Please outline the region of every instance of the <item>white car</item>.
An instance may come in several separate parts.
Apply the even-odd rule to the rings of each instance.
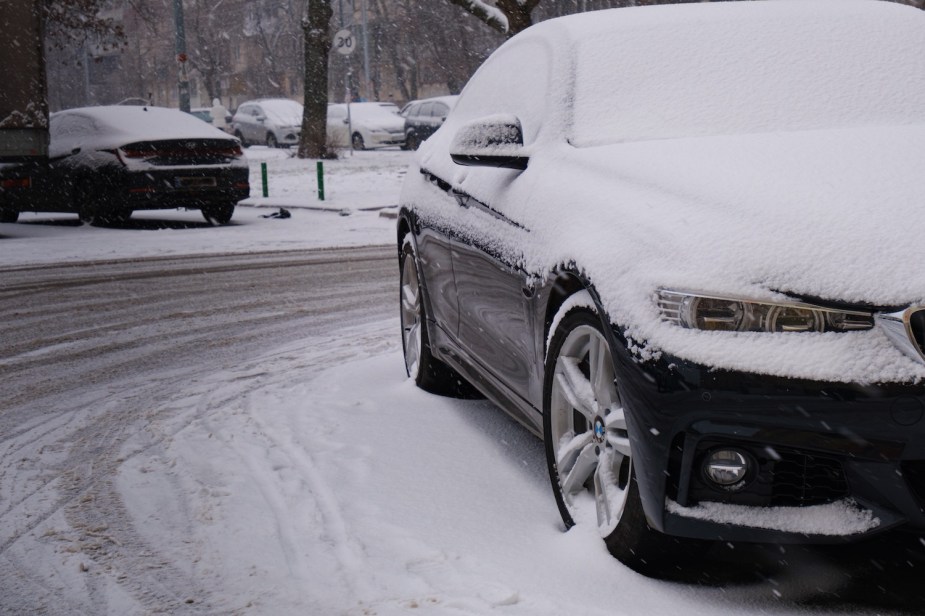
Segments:
[[[358,150],[390,146],[402,146],[405,140],[404,127],[404,118],[400,116],[398,107],[392,103],[376,102],[364,102],[347,104],[332,104],[328,105],[327,124],[327,135],[330,147],[347,147],[351,145]]]
[[[287,99],[261,99],[240,104],[232,119],[231,131],[244,145],[261,144],[271,147],[298,145],[303,117],[303,106],[298,102]]]

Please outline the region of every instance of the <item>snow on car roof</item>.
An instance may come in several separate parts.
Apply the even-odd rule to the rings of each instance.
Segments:
[[[920,26],[920,10],[892,3],[850,0],[778,1],[677,6],[667,12],[631,9],[612,13],[584,14],[557,23],[575,47],[573,144],[586,144],[672,137],[793,130],[925,120],[922,92],[925,88],[925,31]]]
[[[283,126],[301,126],[303,115],[303,106],[296,101],[288,99],[262,99],[254,102],[258,103],[268,118],[277,124]]]
[[[146,139],[205,138],[229,137],[227,134],[204,123],[200,120],[179,110],[152,106],[125,106],[117,105],[76,108],[57,112],[51,117],[61,117],[71,114],[78,114],[92,119],[99,128],[108,132],[123,134],[139,140]]]
[[[481,93],[487,100],[513,91],[534,99],[535,115],[544,114],[543,137],[579,146],[639,140],[711,135],[918,122],[925,119],[925,105],[920,104],[925,84],[925,37],[920,10],[890,2],[870,0],[767,0],[760,2],[732,2],[631,7],[578,14],[538,23],[512,39],[498,51],[509,56],[520,52],[522,72],[498,76],[496,90]],[[550,74],[543,70],[547,56],[556,80],[545,97],[536,94]],[[540,128],[523,124],[528,144]],[[464,90],[459,105],[472,105],[472,93]],[[492,57],[476,73],[492,71]],[[546,107],[547,100],[566,103]]]
[[[176,109],[148,106],[113,105],[77,108],[60,111],[51,115],[51,134],[50,155],[55,156],[68,152],[74,147],[89,149],[102,149],[111,148],[138,141],[205,138],[210,139],[230,139],[229,135],[193,116]],[[79,116],[89,121],[78,133],[68,133],[61,130],[62,119]]]

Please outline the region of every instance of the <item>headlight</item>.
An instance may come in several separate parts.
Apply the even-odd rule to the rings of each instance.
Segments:
[[[872,329],[874,322],[872,313],[863,311],[841,310],[796,302],[760,302],[737,298],[712,296],[667,290],[658,290],[657,301],[663,319],[685,328],[712,331],[790,332],[854,331]]]

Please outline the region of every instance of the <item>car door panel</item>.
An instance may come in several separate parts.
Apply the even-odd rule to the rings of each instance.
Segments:
[[[459,323],[457,335],[461,345],[484,366],[491,366],[498,377],[518,395],[524,398],[529,396],[529,384],[537,359],[534,341],[535,326],[532,287],[527,273],[517,266],[513,255],[500,255],[487,243],[459,235],[451,240],[453,268],[458,297]],[[457,204],[470,210],[471,216],[487,218],[492,226],[504,225],[515,234],[527,232],[474,198],[456,193]]]

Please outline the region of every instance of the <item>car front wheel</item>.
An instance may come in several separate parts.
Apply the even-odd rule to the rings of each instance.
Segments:
[[[353,149],[358,150],[365,150],[365,143],[363,138],[360,133],[357,132],[352,135],[352,141]]]
[[[555,318],[559,324],[552,338],[547,356],[544,389],[544,437],[548,468],[555,498],[566,529],[578,524],[596,528],[612,554],[629,567],[643,574],[664,577],[676,569],[683,549],[678,540],[651,529],[646,520],[635,476],[626,413],[619,393],[611,350],[602,330],[600,317],[589,309],[574,308]]]
[[[278,148],[279,144],[277,139],[273,133],[268,133],[266,139],[266,143],[267,147],[272,148]]]

